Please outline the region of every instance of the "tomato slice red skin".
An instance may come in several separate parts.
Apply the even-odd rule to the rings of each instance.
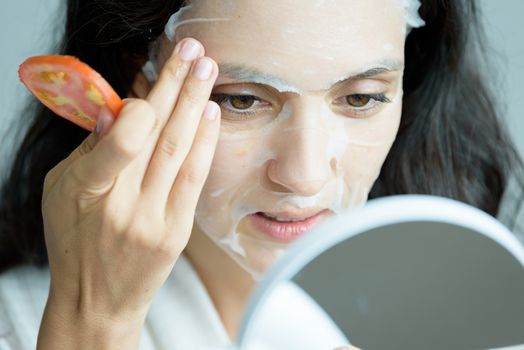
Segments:
[[[99,111],[102,106],[106,106],[117,117],[123,105],[123,101],[105,79],[91,67],[74,56],[62,55],[50,55],[48,56],[36,56],[28,58],[19,67],[19,78],[32,94],[56,114],[80,126],[89,131],[93,131],[96,126]]]

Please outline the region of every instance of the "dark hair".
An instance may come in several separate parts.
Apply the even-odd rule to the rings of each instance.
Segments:
[[[370,198],[395,194],[415,193],[440,195],[466,202],[495,216],[507,181],[515,167],[521,167],[521,163],[506,131],[498,118],[497,111],[479,66],[482,37],[478,11],[474,0],[423,0],[420,12],[427,25],[412,31],[406,41],[406,67],[404,79],[404,106],[399,134],[382,168],[381,173],[370,194]],[[41,206],[43,181],[47,172],[63,159],[86,138],[88,133],[39,106],[37,113],[28,113],[29,127],[17,152],[8,177],[1,190],[0,202],[0,271],[21,263],[44,265],[47,261],[44,239]],[[121,96],[127,95],[135,75],[147,59],[147,50],[150,42],[160,35],[168,18],[182,6],[183,1],[150,0],[146,2],[139,0],[68,0],[66,30],[61,53],[77,56],[103,75]]]

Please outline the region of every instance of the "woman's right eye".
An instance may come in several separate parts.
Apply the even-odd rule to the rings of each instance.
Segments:
[[[253,106],[256,101],[257,103],[257,98],[253,96],[249,95],[240,95],[238,96],[231,96],[229,97],[229,101],[230,105],[234,107],[236,109],[243,110],[248,109]]]
[[[242,116],[251,116],[260,112],[265,111],[271,106],[271,103],[265,101],[255,96],[251,95],[242,95],[220,94],[212,94],[210,99],[218,104],[223,110],[223,114],[228,112],[234,114]]]

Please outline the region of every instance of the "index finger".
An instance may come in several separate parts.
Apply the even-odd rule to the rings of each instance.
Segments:
[[[173,53],[163,66],[158,80],[148,95],[146,99],[153,107],[156,111],[161,122],[167,121],[173,110],[187,75],[194,61],[198,58],[202,57],[205,53],[203,46],[196,40],[192,38],[185,38],[177,44]]]

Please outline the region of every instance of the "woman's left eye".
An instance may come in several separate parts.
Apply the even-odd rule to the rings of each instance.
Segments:
[[[333,106],[339,114],[354,118],[364,118],[373,115],[383,107],[385,103],[390,103],[391,101],[386,95],[385,93],[369,93],[365,94],[353,94],[340,97],[333,102]]]
[[[372,108],[378,103],[387,103],[392,102],[382,93],[378,94],[356,94],[348,95],[344,97],[345,103],[356,109],[363,109]]]

